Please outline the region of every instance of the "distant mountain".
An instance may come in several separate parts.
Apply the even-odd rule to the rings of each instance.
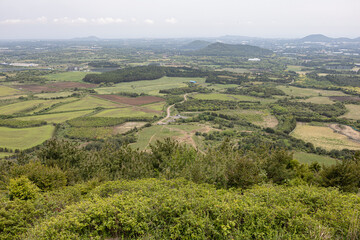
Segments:
[[[74,38],[70,40],[79,41],[100,41],[101,39],[95,36],[89,36],[88,37],[78,38]]]
[[[196,40],[194,41],[193,41],[180,47],[181,49],[186,50],[196,50],[201,49],[205,47],[206,47],[212,43],[207,41],[201,40]]]
[[[360,40],[360,38],[352,39],[343,37],[339,38],[331,38],[321,34],[312,34],[300,39],[301,42],[356,42]]]
[[[221,42],[217,42],[209,45],[199,50],[189,52],[190,55],[203,56],[231,56],[252,57],[258,57],[272,54],[273,52],[270,50],[254,46],[237,44],[238,45],[219,43]]]

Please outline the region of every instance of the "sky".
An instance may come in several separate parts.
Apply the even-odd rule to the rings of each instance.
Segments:
[[[0,39],[64,39],[78,37],[96,36],[102,38],[163,38],[214,37],[228,35],[274,38],[297,38],[312,34],[324,34],[331,37],[360,37],[360,0],[58,0],[0,0]]]

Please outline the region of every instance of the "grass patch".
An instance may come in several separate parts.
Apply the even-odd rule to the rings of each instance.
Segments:
[[[114,131],[112,127],[73,127],[68,130],[67,131],[65,135],[69,138],[80,139],[85,139],[89,140],[96,139],[103,139],[108,137],[112,135]]]
[[[25,121],[40,120],[47,121],[45,122],[52,123],[61,123],[71,119],[83,116],[88,114],[92,112],[92,110],[87,110],[83,111],[69,112],[61,113],[47,114],[41,115],[37,115],[24,117],[16,118],[16,119]]]
[[[144,108],[158,111],[163,111],[164,107],[164,105],[167,103],[163,102],[159,102],[150,104],[144,105],[141,106]]]
[[[345,148],[355,150],[360,150],[360,143],[351,140],[344,135],[335,132],[330,128],[326,126],[312,126],[308,124],[298,123],[295,129],[291,134],[294,137],[304,140],[305,142],[309,142],[313,143],[315,147],[321,147],[327,150],[331,150],[333,149],[340,150]]]
[[[42,143],[48,139],[52,137],[55,127],[51,125],[45,125],[45,126],[29,128],[19,129],[10,128],[4,127],[0,127],[0,147],[6,147],[12,149],[21,149],[21,150],[30,148],[38,145]]]
[[[309,164],[309,165],[314,162],[318,162],[321,165],[325,165],[327,166],[336,164],[338,160],[335,159],[328,156],[323,156],[310,153],[300,152],[295,152],[294,155],[294,159],[296,159],[301,163],[305,164]]]
[[[159,90],[174,88],[186,87],[188,82],[191,80],[197,81],[199,83],[204,83],[206,78],[192,78],[170,77],[163,77],[156,80],[149,80],[129,82],[125,82],[117,84],[112,87],[104,87],[94,89],[100,94],[111,94],[120,92],[124,92],[145,93],[151,95],[160,95]]]

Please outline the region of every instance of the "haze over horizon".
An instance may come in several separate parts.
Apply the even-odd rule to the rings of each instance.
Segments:
[[[0,7],[3,11],[0,17],[0,39],[63,39],[79,37],[94,36],[101,38],[161,38],[194,37],[216,37],[224,35],[235,35],[270,38],[299,38],[307,35],[320,33],[330,37],[348,37],[353,38],[360,37],[360,15],[358,11],[360,7],[360,0],[319,0],[315,1],[307,0],[295,0],[291,1],[281,0],[270,1],[262,0],[247,0],[243,1],[229,0],[222,1],[208,0],[191,1],[187,0],[156,0],[152,1],[138,0],[105,0],[101,1],[69,0],[64,0],[60,2],[41,0],[28,1],[24,0],[1,0]]]

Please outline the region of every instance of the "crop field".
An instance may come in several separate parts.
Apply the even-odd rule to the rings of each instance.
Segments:
[[[103,87],[94,89],[100,94],[111,94],[121,92],[125,92],[144,93],[152,95],[160,95],[159,90],[174,88],[186,87],[188,82],[192,80],[196,81],[201,84],[205,82],[205,78],[188,78],[168,77],[164,77],[156,80],[149,80],[130,82],[126,82],[117,84],[112,87]]]
[[[319,89],[303,88],[296,87],[290,86],[278,86],[277,88],[285,92],[286,95],[297,97],[310,97],[329,96],[346,96],[348,95],[340,91],[323,90]]]
[[[51,83],[43,85],[38,85],[34,84],[28,85],[19,85],[13,86],[20,90],[28,91],[36,93],[47,92],[57,92],[61,91],[65,89],[78,88],[94,88],[98,86],[99,85],[86,83],[72,82],[54,82],[56,83]]]
[[[16,89],[9,87],[0,85],[0,97],[6,96],[10,96],[16,94],[21,94],[22,92]]]
[[[104,139],[112,135],[113,135],[114,131],[112,127],[72,127],[66,132],[66,136],[70,138],[81,139]]]
[[[119,104],[118,104],[105,100],[90,96],[85,96],[85,97],[81,99],[78,101],[62,105],[53,109],[48,112],[58,112],[75,111],[91,109],[94,109],[98,107],[107,108],[114,108],[123,106]]]
[[[58,81],[75,82],[82,82],[82,79],[86,76],[84,75],[89,74],[89,72],[62,72],[64,73],[59,73],[51,74],[43,76],[45,78],[52,81]],[[97,72],[91,72],[92,74]]]
[[[311,97],[305,100],[302,100],[302,102],[308,102],[318,104],[332,104],[335,102],[333,101],[328,97]]]
[[[12,153],[4,152],[0,152],[0,159],[4,158],[5,157],[13,155]]]
[[[0,146],[5,147],[12,149],[21,149],[21,150],[30,148],[40,144],[52,137],[55,127],[51,125],[45,125],[45,126],[29,128],[17,129],[14,128],[0,127]]]
[[[121,104],[138,105],[151,104],[149,103],[161,102],[166,101],[162,98],[153,96],[142,96],[133,98],[129,97],[122,96],[116,95],[95,95],[96,97],[114,102],[121,103]]]
[[[161,112],[152,110],[147,110],[143,108],[127,107],[122,107],[124,108],[108,109],[102,110],[102,111],[94,115],[94,116],[99,117],[150,117],[157,116],[161,114]]]
[[[294,137],[304,140],[305,142],[309,142],[313,143],[315,147],[321,147],[327,150],[335,149],[340,150],[345,148],[355,150],[360,150],[360,143],[349,139],[349,138],[344,135],[335,132],[330,128],[326,126],[312,126],[308,124],[298,123],[295,129],[291,134]]]
[[[360,120],[360,105],[350,104],[346,104],[348,105],[345,105],[348,111],[347,113],[340,117],[342,117],[356,120]]]
[[[25,121],[36,120],[41,120],[45,121],[49,123],[61,123],[71,119],[83,116],[88,114],[92,112],[92,110],[87,110],[83,111],[67,112],[62,113],[58,113],[48,114],[38,115],[23,117],[16,118],[16,119]]]
[[[336,164],[339,161],[335,159],[328,156],[323,156],[310,153],[300,152],[295,152],[294,155],[294,159],[298,160],[301,163],[306,164],[310,164],[314,162],[318,162],[321,165],[325,165],[327,166]]]

